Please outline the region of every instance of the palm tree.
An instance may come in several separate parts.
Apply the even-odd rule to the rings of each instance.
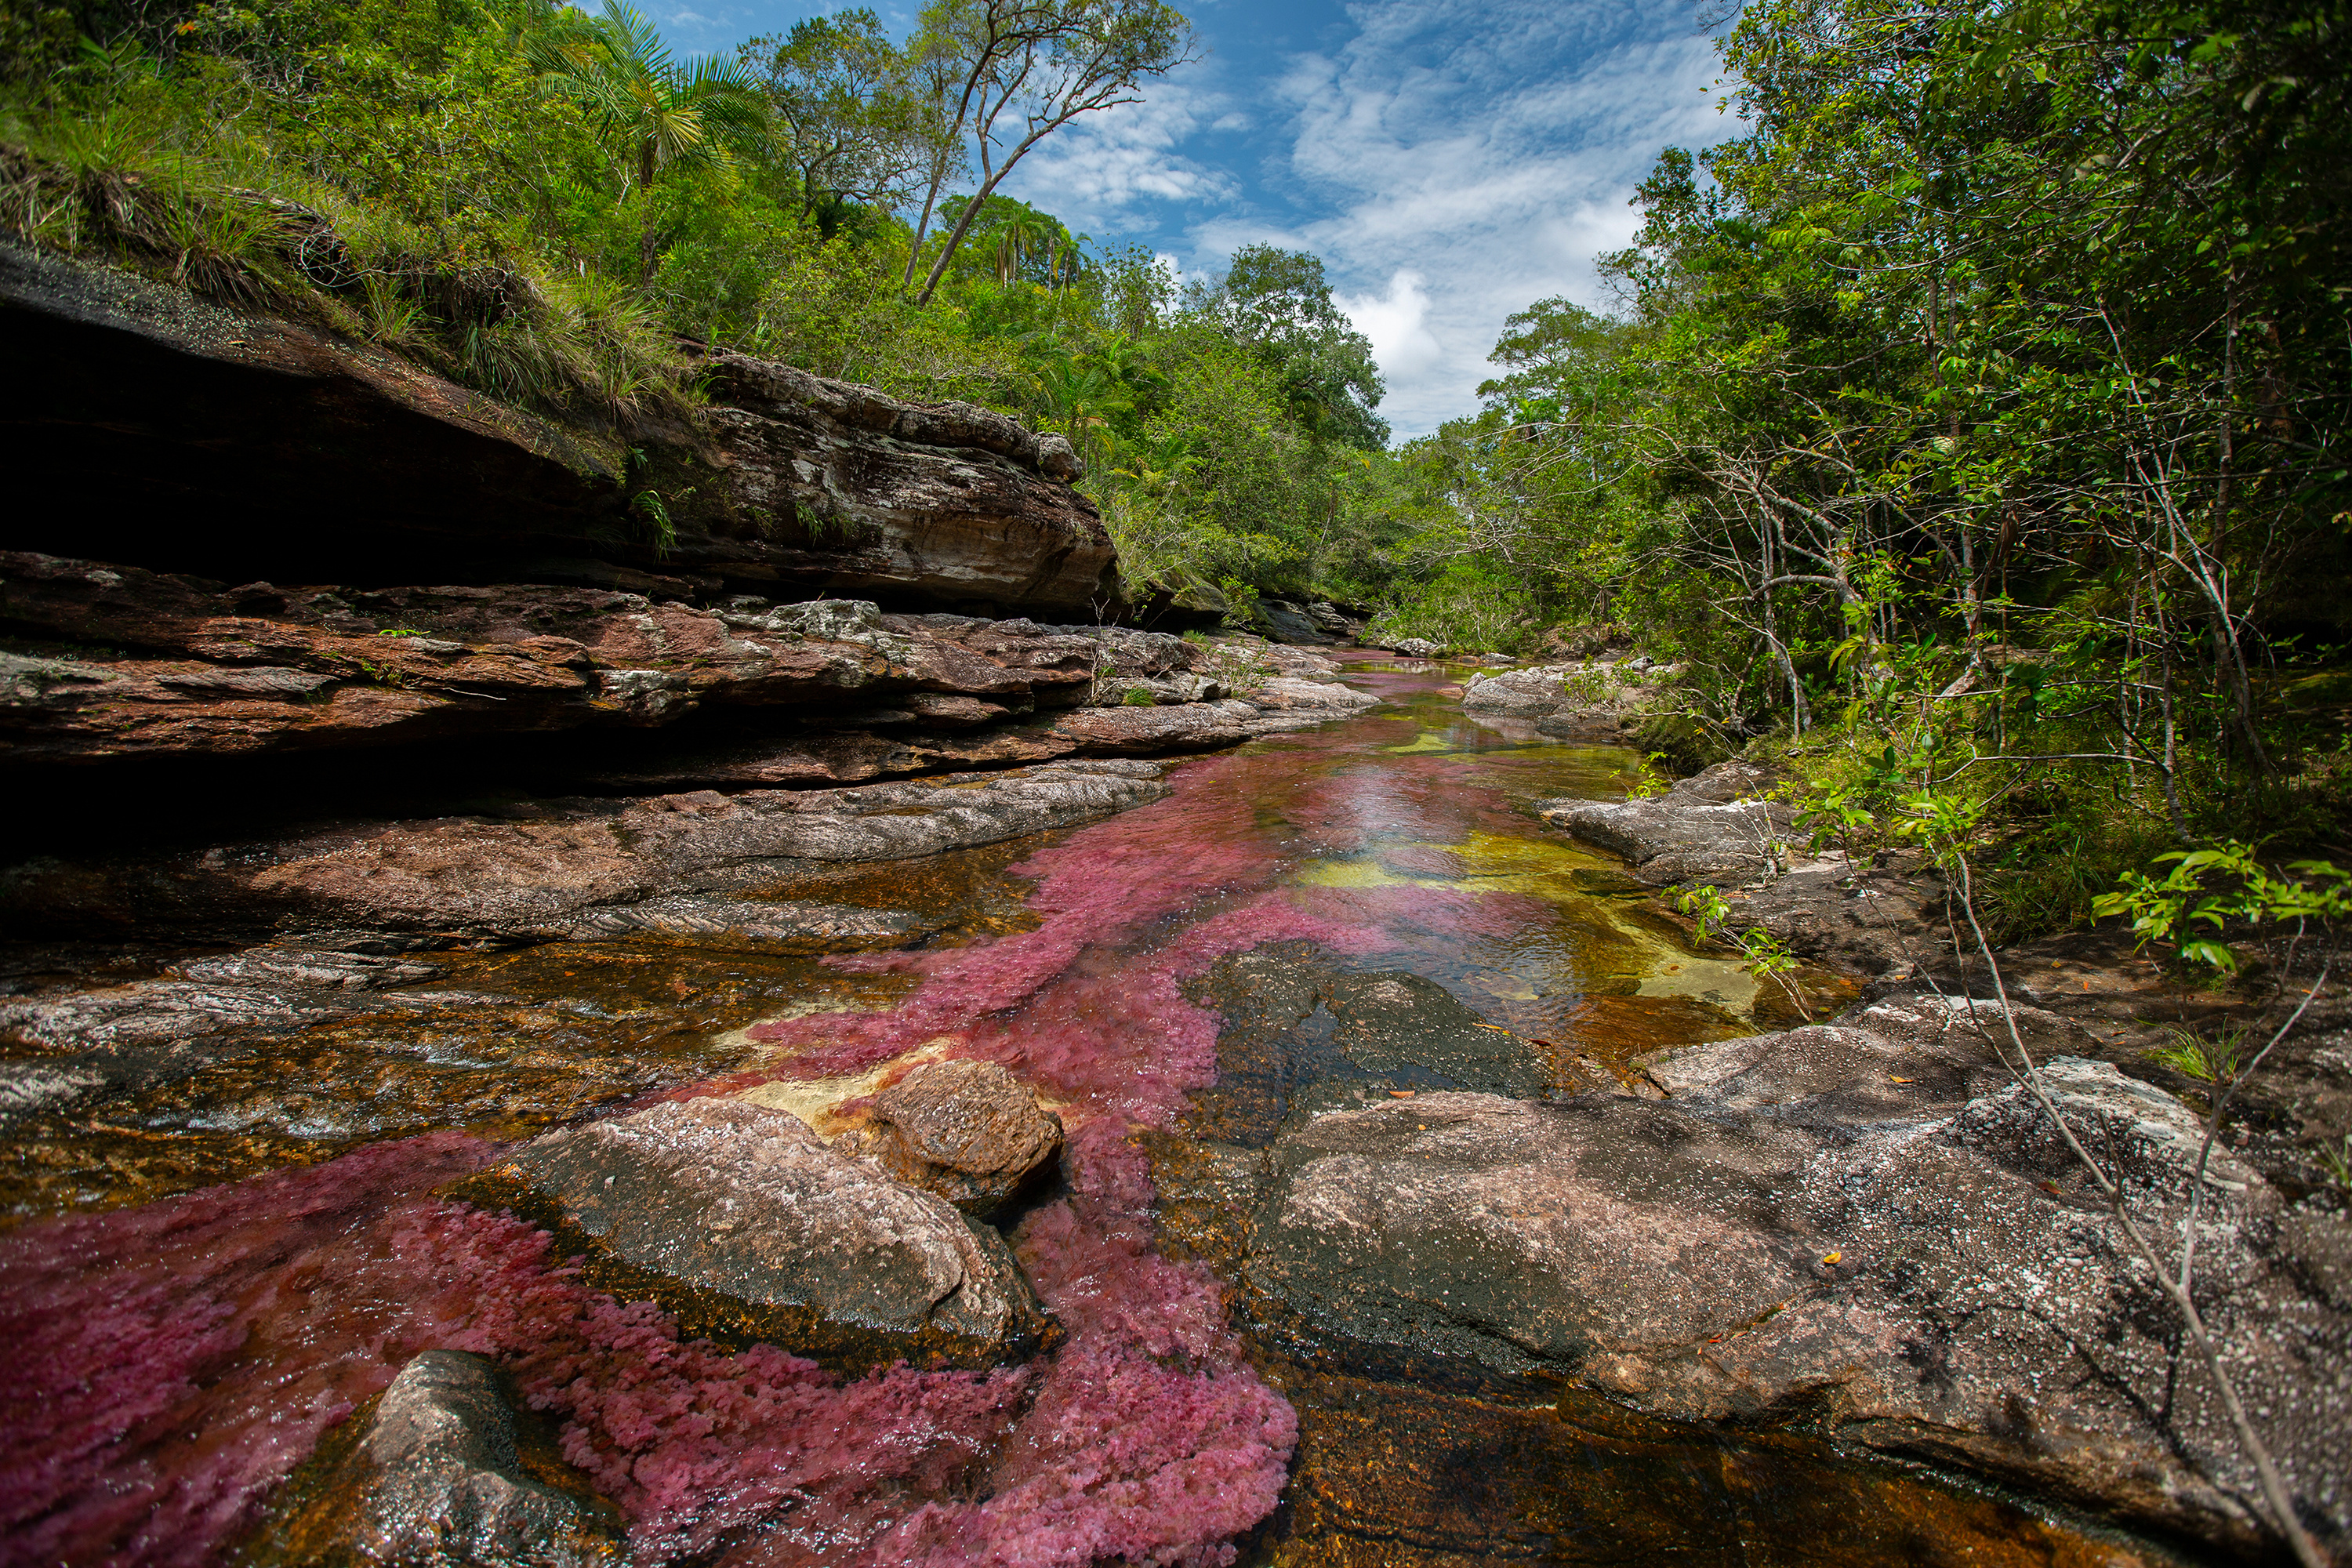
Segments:
[[[727,163],[734,150],[751,151],[764,141],[767,126],[765,104],[750,75],[739,62],[713,55],[674,61],[653,23],[624,0],[605,0],[601,16],[533,37],[528,54],[551,90],[582,105],[605,141],[623,159],[623,200],[633,184],[647,205],[641,244],[641,289],[650,286],[656,264],[656,216],[648,197],[656,180],[673,169]]]
[[[995,260],[996,275],[1000,285],[1008,285],[1017,277],[1024,261],[1041,255],[1057,239],[1058,225],[1045,215],[1024,208],[1011,213],[1000,236]]]

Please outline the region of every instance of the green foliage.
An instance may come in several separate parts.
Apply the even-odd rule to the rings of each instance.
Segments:
[[[1146,251],[1100,247],[1049,214],[995,194],[1012,147],[1133,94],[1186,50],[1183,19],[1154,0],[1087,0],[1010,8],[940,4],[900,41],[867,9],[809,18],[725,58],[673,58],[645,16],[618,0],[591,15],[536,0],[260,0],[248,7],[82,7],[68,17],[9,15],[25,45],[0,87],[0,224],[29,242],[117,260],[226,302],[306,317],[499,397],[625,434],[639,418],[691,416],[700,345],[730,346],[920,401],[977,402],[1069,437],[1137,587],[1233,582],[1245,616],[1255,590],[1363,599],[1387,579],[1393,493],[1368,348],[1339,315],[1313,257],[1247,254],[1214,305],[1181,300],[1171,273]],[[632,514],[656,542],[665,537],[659,492],[636,485]]]
[[[2147,1052],[2148,1059],[2202,1083],[2226,1086],[2235,1081],[2251,1056],[2249,1034],[2243,1027],[2226,1029],[2210,1040],[2186,1029],[2169,1030],[2168,1043]]]
[[[1751,973],[1759,979],[1770,981],[1780,989],[1803,1017],[1811,1014],[1792,977],[1799,963],[1783,940],[1760,924],[1736,932],[1727,926],[1732,911],[1719,890],[1711,885],[1702,884],[1685,889],[1677,897],[1676,907],[1694,920],[1694,939],[1698,942],[1721,941],[1742,953]]]
[[[2352,873],[2326,861],[2298,860],[2283,868],[2297,875],[2282,877],[2262,864],[2251,846],[2231,839],[2205,848],[2158,855],[2156,863],[2171,868],[2162,878],[2142,871],[2125,871],[2116,891],[2099,897],[2095,910],[2098,915],[2127,917],[2141,945],[2171,946],[2181,960],[2230,973],[2239,968],[2239,954],[2220,938],[2232,926],[2293,925],[2295,929],[2331,928],[2352,916]]]

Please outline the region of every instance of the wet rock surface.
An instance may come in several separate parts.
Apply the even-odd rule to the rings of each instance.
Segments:
[[[266,1568],[309,1568],[358,1563],[423,1568],[596,1568],[624,1561],[624,1532],[620,1514],[562,1461],[535,1418],[514,1408],[492,1362],[463,1352],[428,1351],[412,1359],[370,1408],[328,1436],[320,1453],[298,1472],[246,1551],[246,1559]]]
[[[934,856],[1086,822],[1160,798],[1167,792],[1153,763],[1109,759],[1061,761],[1026,769],[835,790],[689,792],[638,799],[583,797],[512,802],[495,816],[343,826],[163,859],[36,863],[16,872],[0,907],[0,918],[20,931],[53,933],[69,922],[107,934],[160,936],[329,930],[436,946],[461,940],[555,941],[651,930],[683,935],[708,931],[832,942],[884,918],[771,897],[824,866]]]
[[[1240,1082],[1196,1096],[1195,1144],[1161,1157],[1176,1230],[1237,1280],[1265,1342],[1307,1365],[1379,1376],[1541,1379],[1666,1420],[1833,1433],[1867,1449],[1958,1467],[2147,1528],[2248,1551],[2262,1539],[2249,1471],[2215,1394],[2105,1209],[2001,1063],[1996,1010],[1907,992],[1869,1005],[1834,1024],[1685,1047],[1642,1058],[1639,1084],[1553,1101],[1454,1090],[1293,1096],[1274,1135],[1249,1155],[1230,1111]],[[2326,1215],[2292,1215],[2259,1174],[2223,1148],[2208,1163],[2199,1237],[2207,1310],[2313,1518],[2340,1537],[2351,1522],[2340,1435],[2352,1416],[2352,1317],[2320,1280],[2342,1247]],[[2070,1020],[2029,1007],[2019,1021],[2059,1104],[2092,1147],[2117,1151],[2139,1225],[2178,1238],[2202,1127],[2175,1098],[2066,1049],[2090,1037]],[[1247,1072],[1270,1023],[1300,1014],[1309,992],[1261,986],[1263,1016],[1235,1012],[1220,1053]]]
[[[913,1186],[935,1194],[967,1214],[984,1219],[1005,1204],[1059,1154],[1065,1139],[1061,1121],[999,1065],[988,1062],[956,1060],[920,1064],[875,1098],[866,1128],[835,1145],[844,1152],[863,1153]]]
[[[585,1250],[588,1281],[625,1300],[653,1300],[677,1318],[685,1332],[733,1343],[769,1342],[826,1363],[861,1370],[903,1358],[921,1365],[982,1367],[1021,1359],[1052,1342],[1055,1330],[1002,1237],[935,1195],[903,1184],[875,1163],[835,1152],[793,1115],[738,1100],[706,1098],[670,1103],[543,1137],[460,1191],[551,1227],[562,1248]]]
[[[1612,801],[1570,800],[1536,803],[1538,815],[1547,823],[1624,858],[1633,874],[1654,886],[1685,882],[1738,883],[1758,879],[1786,858],[1785,844],[1793,835],[1794,811],[1784,803],[1760,797],[1776,777],[1753,764],[1733,762],[1715,765],[1655,796]]]

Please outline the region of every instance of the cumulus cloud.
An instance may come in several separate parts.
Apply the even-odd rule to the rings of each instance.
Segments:
[[[1443,357],[1443,348],[1426,325],[1431,301],[1420,274],[1408,268],[1395,271],[1381,293],[1362,296],[1335,295],[1335,300],[1373,345],[1376,359],[1388,379],[1421,375]]]
[[[1416,434],[1475,407],[1475,386],[1490,373],[1486,357],[1507,315],[1540,298],[1562,294],[1590,305],[1602,303],[1595,258],[1627,243],[1638,222],[1628,198],[1663,146],[1711,143],[1735,129],[1717,110],[1717,59],[1710,40],[1654,20],[1657,13],[1603,0],[1548,4],[1463,0],[1386,0],[1349,8],[1360,31],[1338,50],[1295,58],[1278,87],[1293,111],[1290,172],[1321,212],[1296,229],[1355,290],[1342,300],[1376,345],[1391,391],[1383,409],[1402,435]]]
[[[1231,119],[1215,91],[1191,76],[1154,84],[1144,100],[1087,115],[1042,141],[1008,176],[1002,191],[1052,212],[1076,229],[1112,237],[1155,226],[1153,204],[1224,202],[1238,196],[1240,186],[1232,173],[1204,164],[1180,150],[1183,142],[1208,125]]]

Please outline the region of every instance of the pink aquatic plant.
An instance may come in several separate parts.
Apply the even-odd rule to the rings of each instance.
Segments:
[[[1087,1195],[1041,1212],[1022,1242],[1024,1258],[1072,1338],[1050,1362],[986,1373],[890,1369],[845,1382],[772,1345],[733,1352],[678,1339],[672,1321],[648,1303],[616,1303],[547,1258],[548,1237],[511,1218],[425,1195],[487,1157],[484,1144],[449,1136],[373,1147],[338,1161],[103,1215],[35,1224],[11,1235],[0,1279],[24,1372],[0,1400],[6,1562],[195,1565],[213,1562],[255,1522],[261,1501],[323,1434],[423,1348],[468,1349],[504,1361],[530,1405],[559,1422],[563,1453],[625,1510],[640,1562],[939,1563],[1230,1561],[1223,1542],[1272,1509],[1296,1435],[1289,1409],[1246,1370],[1223,1326],[1213,1279],[1152,1257],[1144,1226],[1113,1207],[1080,1219]]]
[[[1024,862],[1035,929],[952,952],[840,959],[842,967],[905,969],[919,983],[895,1012],[782,1020],[752,1032],[799,1050],[791,1066],[802,1077],[860,1070],[942,1035],[1048,1089],[1067,1104],[1069,1195],[1032,1213],[1014,1237],[1021,1259],[1069,1337],[1049,1358],[983,1374],[891,1369],[845,1382],[778,1348],[683,1342],[664,1313],[591,1291],[530,1226],[432,1195],[493,1152],[456,1134],[414,1140],[135,1209],[28,1225],[0,1239],[0,1325],[18,1370],[0,1392],[0,1563],[182,1565],[217,1562],[294,1463],[421,1349],[466,1348],[501,1359],[531,1405],[558,1424],[563,1451],[627,1516],[638,1561],[763,1565],[1219,1563],[1277,1501],[1297,1436],[1294,1413],[1248,1366],[1211,1274],[1152,1250],[1150,1166],[1132,1134],[1168,1124],[1187,1094],[1214,1081],[1216,1017],[1182,995],[1220,958],[1274,941],[1306,938],[1345,952],[1427,951],[1506,934],[1543,912],[1525,900],[1430,889],[1285,889],[1276,885],[1302,858],[1358,853],[1384,837],[1442,843],[1514,824],[1495,791],[1463,788],[1458,761],[1423,754],[1359,765],[1352,726],[1180,768],[1172,798],[1069,836]]]

